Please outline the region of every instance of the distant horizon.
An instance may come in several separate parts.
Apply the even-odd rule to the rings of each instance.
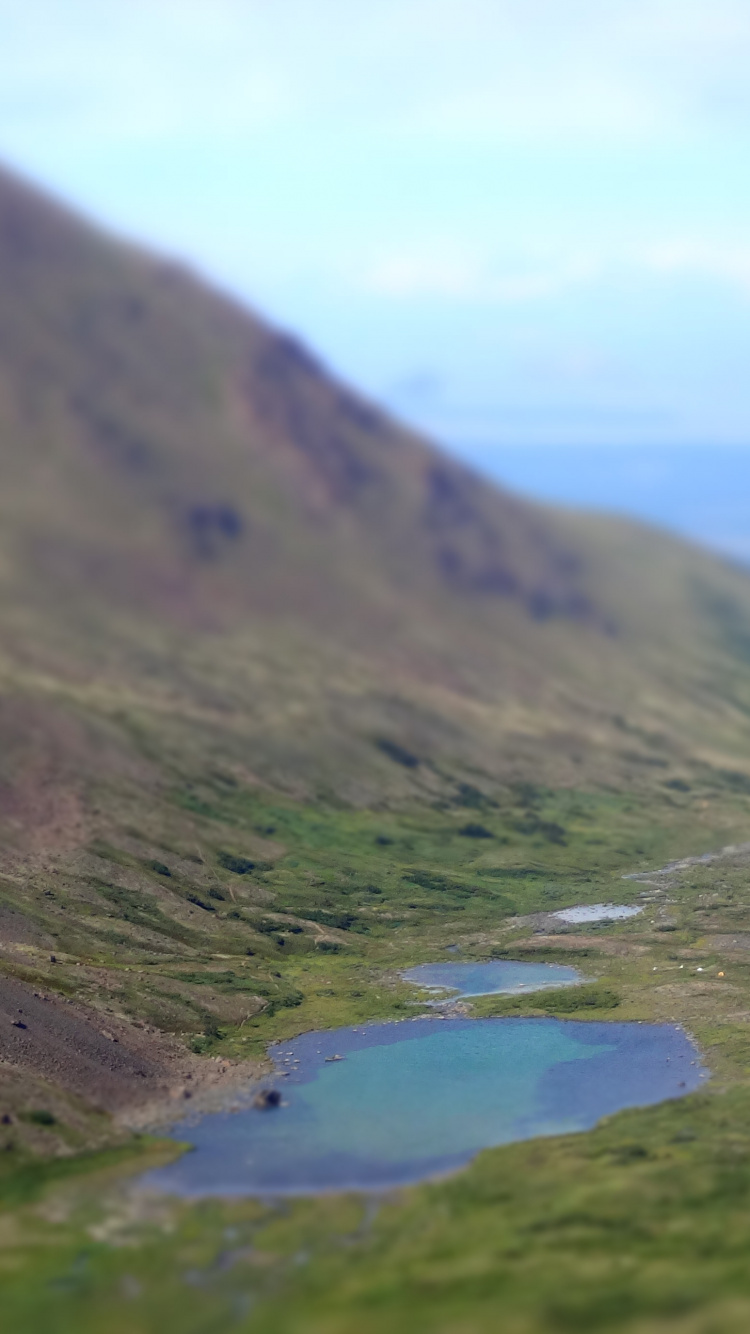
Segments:
[[[651,524],[700,544],[741,565],[750,565],[750,448],[743,445],[700,445],[695,443],[651,446],[609,444],[605,446],[553,444],[498,445],[489,452],[466,445],[452,446],[438,442],[487,477],[528,498],[580,510],[620,516]]]

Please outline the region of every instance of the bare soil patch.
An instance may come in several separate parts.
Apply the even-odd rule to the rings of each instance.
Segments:
[[[42,1078],[115,1117],[120,1123],[132,1126],[173,1119],[176,1101],[196,1099],[196,1105],[250,1083],[262,1071],[258,1063],[206,1059],[186,1052],[179,1040],[91,1009],[57,995],[41,992],[16,978],[0,977],[0,1087],[22,1072]]]

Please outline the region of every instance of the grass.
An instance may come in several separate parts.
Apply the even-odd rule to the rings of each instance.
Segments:
[[[408,1014],[415,993],[398,975],[405,965],[439,957],[447,944],[461,941],[463,958],[532,957],[576,963],[590,980],[579,989],[475,1000],[475,1015],[544,1013],[601,1019],[678,1020],[697,1036],[715,1075],[710,1086],[682,1101],[611,1117],[590,1134],[534,1141],[487,1152],[456,1177],[373,1200],[342,1196],[265,1205],[256,1201],[186,1203],[133,1191],[133,1178],[170,1147],[138,1141],[107,1154],[45,1162],[6,1152],[0,1162],[0,1281],[5,1319],[17,1334],[154,1334],[166,1326],[197,1334],[243,1329],[285,1334],[562,1334],[604,1330],[629,1334],[744,1334],[750,1312],[750,1281],[745,1261],[750,1232],[750,964],[725,942],[750,928],[745,854],[686,868],[650,885],[620,877],[740,836],[748,815],[748,794],[735,790],[712,806],[706,787],[667,795],[662,803],[602,791],[498,790],[481,814],[491,839],[462,835],[471,806],[460,800],[435,810],[367,811],[305,803],[242,787],[214,791],[209,783],[190,785],[211,815],[188,815],[201,860],[189,862],[179,837],[184,788],[175,787],[160,818],[171,828],[161,844],[170,878],[154,869],[132,830],[91,851],[116,874],[141,876],[142,893],[182,913],[191,884],[215,883],[224,897],[191,928],[189,956],[176,930],[169,958],[151,953],[136,922],[127,965],[89,932],[87,959],[122,979],[121,1003],[135,1014],[152,1012],[162,976],[206,998],[193,1039],[200,1050],[232,1056],[263,1053],[268,1043],[299,1031]],[[646,913],[613,926],[583,926],[543,941],[516,918],[577,901],[632,900],[653,892]],[[266,1006],[239,1025],[207,1021],[213,996],[260,995]],[[217,937],[235,932],[236,952],[217,960]],[[256,865],[240,874],[226,865],[226,848]],[[320,935],[341,946],[337,953],[320,953]],[[77,908],[71,897],[68,930],[75,936]],[[80,912],[100,901],[82,893]]]
[[[750,1304],[746,1256],[749,1241],[750,1095],[744,1086],[718,1097],[706,1093],[646,1111],[622,1113],[588,1135],[538,1141],[487,1152],[458,1177],[378,1201],[338,1197],[268,1207],[256,1202],[183,1204],[129,1196],[110,1166],[48,1189],[43,1203],[13,1208],[13,1239],[5,1248],[4,1313],[13,1330],[97,1334],[102,1329],[153,1334],[166,1321],[193,1334],[233,1328],[342,1334],[419,1330],[428,1334],[504,1330],[565,1334],[569,1330],[743,1330]]]
[[[750,927],[743,858],[684,869],[642,918],[540,941],[527,917],[577,902],[634,901],[645,887],[621,876],[746,838],[750,820],[750,585],[742,572],[667,537],[611,519],[554,514],[492,491],[331,382],[302,349],[179,272],[99,236],[5,175],[0,180],[0,322],[7,384],[0,427],[0,791],[0,917],[4,970],[40,989],[169,1034],[195,1053],[262,1059],[268,1043],[304,1030],[403,1016],[416,998],[399,973],[460,941],[463,956],[565,959],[591,979],[581,990],[475,1001],[474,1014],[536,1013],[682,1022],[699,1038],[716,1076],[709,1090],[684,1102],[615,1117],[591,1134],[487,1152],[461,1176],[375,1202],[336,1197],[268,1207],[256,1202],[185,1204],[131,1192],[130,1180],[174,1147],[118,1139],[104,1114],[4,1065],[0,1130],[0,1283],[3,1324],[15,1334],[221,1334],[234,1328],[291,1334],[559,1334],[610,1329],[633,1334],[743,1334],[749,1325],[750,967],[730,941]]]

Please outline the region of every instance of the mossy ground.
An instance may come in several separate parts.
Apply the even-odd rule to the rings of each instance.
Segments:
[[[175,1028],[198,1049],[231,1057],[262,1053],[269,1042],[303,1030],[412,1014],[416,993],[399,976],[400,969],[460,943],[464,958],[541,957],[576,963],[590,980],[580,991],[474,1001],[474,1014],[549,1013],[606,1019],[676,1020],[695,1035],[715,1076],[705,1090],[682,1101],[617,1115],[587,1135],[533,1141],[486,1152],[457,1177],[375,1199],[341,1196],[267,1204],[253,1200],[188,1203],[146,1194],[133,1180],[174,1146],[141,1139],[105,1154],[46,1162],[10,1146],[0,1160],[0,1277],[5,1327],[17,1334],[149,1334],[171,1328],[194,1334],[243,1329],[295,1334],[569,1334],[610,1329],[636,1334],[743,1334],[750,1324],[750,955],[741,937],[750,927],[749,863],[743,852],[643,882],[621,877],[740,839],[750,824],[750,799],[707,772],[686,790],[663,787],[628,796],[606,791],[555,792],[524,785],[486,793],[466,785],[433,809],[358,811],[322,801],[305,804],[219,779],[174,785],[161,830],[128,828],[88,851],[89,862],[110,870],[68,881],[55,984],[94,995],[103,975],[117,978],[122,1009]],[[583,901],[641,899],[647,911],[629,921],[541,937],[517,917]],[[250,995],[261,1000],[239,1021],[218,1018],[220,1007]],[[113,942],[111,906],[131,929]],[[42,959],[28,955],[28,975],[45,972]]]

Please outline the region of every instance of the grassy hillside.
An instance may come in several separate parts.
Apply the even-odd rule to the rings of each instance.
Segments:
[[[508,1331],[604,1329],[608,1291],[631,1291],[611,1326],[668,1333],[675,1292],[705,1253],[729,1197],[721,1163],[745,1155],[747,972],[727,938],[743,926],[743,856],[674,885],[680,912],[587,934],[540,938],[528,916],[576,902],[636,898],[643,886],[622,876],[747,838],[750,825],[750,577],[697,549],[637,525],[533,507],[485,483],[339,384],[298,344],[175,266],[105,237],[13,177],[0,176],[0,1127],[4,1286],[18,1331],[102,1329],[148,1334],[179,1309],[185,1331],[222,1330],[237,1320],[293,1331],[494,1330],[501,1297],[515,1314]],[[580,992],[586,1015],[684,1019],[708,1047],[734,1102],[706,1094],[690,1107],[633,1114],[582,1142],[504,1149],[454,1184],[412,1192],[373,1220],[355,1201],[309,1202],[281,1218],[257,1205],[132,1209],[118,1182],[165,1148],[132,1137],[167,1107],[211,1105],[259,1069],[268,1041],[302,1030],[406,1013],[415,998],[398,971],[459,941],[467,958],[524,952],[583,960],[598,982]],[[688,1241],[644,1265],[648,1226],[628,1241],[638,1189]],[[730,1300],[740,1330],[750,1296],[741,1276],[706,1263],[690,1311]],[[659,970],[704,957],[715,972],[729,950],[731,988],[662,990]],[[258,1282],[212,1279],[233,1228],[244,1256],[263,1232]],[[704,1226],[681,1175],[690,1167],[709,1201]],[[577,1256],[580,1301],[552,1293]],[[625,1250],[644,1280],[610,1277]],[[533,1300],[524,1297],[515,1258],[527,1253]],[[731,1202],[737,1228],[747,1204],[742,1172]],[[612,1243],[585,1240],[605,1213]],[[342,1248],[354,1258],[350,1280],[340,1274]],[[109,1245],[125,1229],[133,1253]],[[546,1228],[553,1196],[563,1221]]]
[[[23,688],[32,708],[77,709],[107,722],[135,708],[169,731],[173,744],[201,749],[211,735],[218,750],[264,779],[312,792],[318,782],[354,802],[432,793],[435,764],[498,781],[541,774],[567,783],[613,773],[630,782],[648,765],[679,768],[696,757],[720,767],[747,768],[750,631],[750,580],[702,553],[634,525],[565,515],[517,501],[471,475],[331,379],[303,348],[173,266],[108,240],[7,176],[0,181],[0,621],[3,678],[10,694]],[[377,742],[398,742],[421,764],[395,764]]]

